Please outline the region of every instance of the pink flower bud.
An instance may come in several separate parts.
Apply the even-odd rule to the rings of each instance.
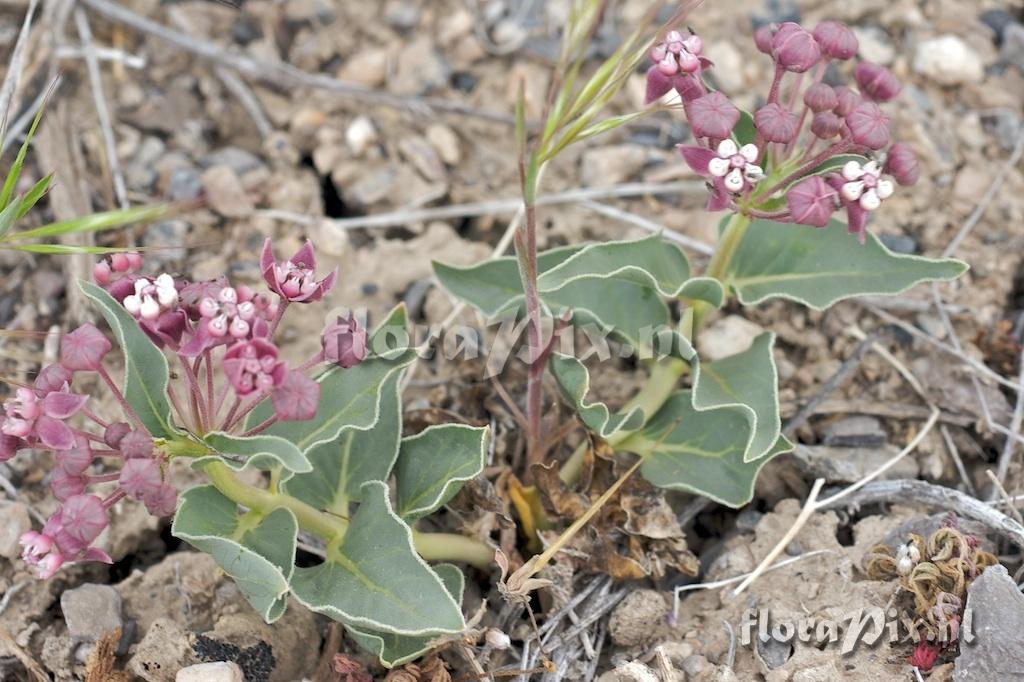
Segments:
[[[819,176],[812,176],[803,180],[789,190],[787,194],[787,206],[793,222],[818,227],[824,227],[829,221],[837,206],[837,193],[826,181]]]
[[[684,51],[679,54],[678,61],[679,70],[685,73],[692,74],[700,70],[701,64],[700,59],[695,55],[687,51]]]
[[[823,111],[814,114],[811,124],[811,132],[817,137],[821,139],[831,139],[841,132],[843,125],[843,120],[833,112],[829,111]]]
[[[344,368],[350,368],[360,363],[367,355],[367,331],[360,326],[353,314],[345,320],[340,319],[325,330],[322,336],[322,341],[325,361],[336,364]]]
[[[110,282],[112,272],[109,264],[105,261],[98,261],[93,268],[93,273],[94,281],[101,286],[104,286]]]
[[[758,131],[766,141],[787,144],[795,139],[798,131],[798,121],[796,116],[778,104],[774,103],[766,105],[758,110],[754,116],[755,125]]]
[[[901,185],[908,186],[915,185],[920,176],[920,165],[916,155],[910,146],[903,143],[897,143],[888,150],[884,171],[889,174]]]
[[[166,483],[164,483],[143,498],[143,501],[149,512],[155,516],[169,516],[174,514],[176,510],[177,498],[177,492],[174,487]]]
[[[37,578],[45,580],[56,574],[63,564],[64,560],[60,552],[55,549],[52,550],[36,564]]]
[[[814,113],[833,110],[838,104],[838,97],[834,89],[830,86],[824,83],[816,83],[809,87],[805,92],[803,96],[804,104]]]
[[[686,114],[694,135],[698,137],[706,137],[718,140],[728,138],[740,117],[740,112],[726,96],[716,91],[707,94],[685,104]]]
[[[160,314],[160,304],[151,296],[145,295],[139,308],[139,315],[143,320],[152,321],[158,318]]]
[[[228,333],[228,323],[226,315],[219,315],[211,320],[207,323],[207,328],[210,335],[217,338],[222,338]]]
[[[142,255],[136,252],[126,253],[125,255],[127,259],[130,272],[131,271],[137,271],[141,269],[142,261]]]
[[[675,55],[667,53],[657,65],[659,72],[666,76],[670,76],[675,75],[678,71],[678,64]]]
[[[126,254],[122,253],[115,253],[110,256],[111,267],[115,272],[122,273],[127,272],[130,267],[130,263]]]
[[[843,117],[847,116],[855,108],[862,102],[861,98],[855,91],[845,86],[841,86],[835,89],[838,101],[834,111],[838,116]]]
[[[878,102],[888,102],[895,98],[900,92],[902,87],[900,81],[886,67],[869,62],[861,62],[855,70],[855,78],[862,92],[868,97]]]
[[[155,493],[162,483],[162,478],[159,465],[152,459],[130,459],[125,462],[118,479],[119,486],[129,495],[140,500]]]
[[[106,527],[108,523],[107,513],[100,499],[93,495],[75,495],[65,502],[60,513],[59,521],[70,537],[79,542],[84,546],[90,544]]]
[[[115,422],[108,425],[105,429],[103,436],[104,443],[111,448],[116,450],[120,448],[120,444],[125,436],[131,432],[131,427],[126,422]]]
[[[141,430],[134,430],[122,437],[119,444],[119,448],[124,459],[144,458],[148,458],[152,456],[154,449],[153,442],[150,436]]]
[[[83,370],[94,371],[100,368],[104,356],[112,347],[110,342],[92,323],[84,323],[74,331],[64,336],[61,341],[61,363],[67,370],[78,371]]]
[[[835,21],[824,21],[815,27],[813,35],[824,54],[834,59],[845,60],[849,59],[856,55],[859,48],[858,40],[852,30],[843,23]]]
[[[781,25],[772,40],[772,54],[779,65],[788,71],[800,73],[805,72],[817,64],[821,57],[821,50],[813,35],[795,23],[788,22]]]
[[[71,380],[72,376],[70,371],[62,365],[56,363],[48,365],[41,370],[33,383],[33,387],[44,394],[62,390]]]
[[[273,392],[271,396],[276,415],[282,421],[296,421],[312,419],[317,413],[320,395],[320,384],[298,371],[290,371],[282,383]]]
[[[202,299],[199,303],[198,310],[201,317],[211,318],[216,316],[219,311],[219,304],[211,298],[207,297]]]
[[[860,103],[846,118],[846,122],[855,143],[869,149],[875,150],[883,148],[889,143],[890,137],[889,126],[890,120],[875,102],[868,101]]]
[[[775,31],[770,25],[764,25],[755,30],[754,35],[754,39],[757,49],[761,52],[768,55],[772,55],[772,43]]]
[[[249,335],[250,325],[244,320],[237,316],[231,323],[229,329],[229,334],[236,339],[242,339]]]

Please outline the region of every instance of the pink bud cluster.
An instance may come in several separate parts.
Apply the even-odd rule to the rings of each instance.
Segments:
[[[367,333],[354,317],[340,318],[323,331],[321,352],[297,368],[290,368],[271,339],[289,305],[317,302],[334,287],[336,272],[318,279],[313,248],[308,242],[287,261],[275,261],[268,239],[261,255],[261,271],[270,293],[257,293],[249,286],[232,286],[224,279],[193,283],[166,273],[155,276],[142,275],[143,259],[137,254],[115,254],[94,265],[93,277],[136,321],[153,342],[179,363],[167,395],[186,448],[190,438],[215,430],[253,436],[277,421],[306,420],[316,416],[320,402],[320,384],[306,373],[323,363],[352,368],[367,357]],[[44,367],[31,385],[16,385],[0,410],[0,462],[29,447],[52,450],[54,467],[49,477],[51,491],[62,504],[41,529],[22,535],[23,557],[44,578],[52,576],[63,564],[85,560],[110,562],[110,557],[92,544],[107,525],[109,508],[123,499],[134,499],[158,517],[175,513],[177,492],[167,479],[168,459],[180,453],[168,439],[155,440],[102,362],[113,345],[97,327],[87,323],[62,338],[59,362]],[[126,421],[105,422],[86,408],[89,396],[71,390],[76,372],[95,372],[123,409]],[[267,401],[274,406],[273,417],[244,431],[244,419],[256,406]],[[229,408],[228,394],[235,396]]]
[[[698,144],[680,146],[684,159],[696,173],[708,178],[711,192],[708,210],[730,209],[783,222],[792,222],[821,227],[827,224],[836,210],[846,209],[849,230],[863,241],[867,215],[893,193],[896,184],[910,185],[917,181],[919,168],[916,157],[907,145],[891,145],[891,121],[879,105],[897,97],[902,85],[886,67],[863,61],[852,70],[857,87],[832,87],[822,81],[830,62],[850,60],[858,54],[858,38],[841,22],[824,21],[811,32],[793,21],[759,28],[754,37],[758,49],[772,58],[776,70],[764,105],[753,114],[753,139],[742,140],[735,138],[742,113],[722,92],[710,91],[700,83],[701,72],[712,65],[703,63],[688,76],[686,91],[697,96],[683,97],[685,114]],[[658,93],[665,87],[659,61],[648,73],[648,93]],[[746,151],[749,166],[736,157],[729,161],[731,170],[723,176],[723,152]],[[675,55],[667,46],[685,48],[685,41],[670,41],[667,37],[652,56]],[[760,210],[760,205],[781,195],[786,199],[786,210]],[[868,158],[841,166],[828,166],[829,159],[851,154]],[[777,167],[787,170],[776,174]],[[750,172],[751,165],[760,172]]]
[[[666,34],[664,41],[655,45],[650,52],[650,57],[653,63],[647,74],[647,89],[645,97],[646,103],[653,102],[674,89],[685,102],[699,97],[707,92],[699,77],[701,70],[712,67],[712,62],[702,55],[703,49],[703,41],[699,36],[692,34],[685,37],[678,31],[673,30]]]

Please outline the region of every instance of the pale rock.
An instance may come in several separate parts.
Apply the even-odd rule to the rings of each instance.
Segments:
[[[400,95],[423,95],[444,85],[448,80],[450,68],[443,56],[436,48],[431,35],[423,35],[416,38],[404,47],[403,52],[404,57],[397,60],[397,68],[395,74],[388,82],[389,90]]]
[[[362,156],[371,145],[376,143],[378,139],[378,134],[375,126],[371,119],[365,116],[358,116],[347,127],[345,133],[345,142],[351,152],[357,156]]]
[[[472,14],[464,8],[459,8],[442,22],[438,30],[438,43],[442,46],[447,46],[459,39],[467,35],[473,30],[474,22],[474,18]]]
[[[18,541],[21,535],[31,530],[31,519],[28,512],[28,506],[19,502],[0,507],[0,555],[7,559],[14,560],[21,554],[22,548]]]
[[[336,74],[339,79],[371,87],[378,87],[384,84],[387,76],[389,60],[389,52],[382,48],[369,48],[357,52],[344,62]]]
[[[982,81],[984,75],[984,66],[981,58],[963,39],[951,34],[947,34],[924,41],[918,45],[913,62],[913,71],[941,85],[950,86]]]
[[[609,634],[613,642],[621,646],[631,647],[643,644],[656,635],[659,626],[663,625],[670,611],[669,606],[662,594],[656,591],[647,589],[639,589],[630,593],[616,606],[609,620]]]
[[[701,356],[704,361],[713,362],[742,352],[748,349],[755,338],[764,331],[762,327],[742,317],[735,315],[730,315],[715,321],[701,333]]]
[[[457,165],[461,160],[461,153],[458,135],[448,126],[441,123],[434,123],[429,126],[426,131],[426,138],[434,147],[441,159],[445,163],[451,166]]]
[[[647,150],[638,145],[623,144],[587,149],[583,154],[581,160],[581,181],[584,186],[595,187],[611,186],[622,182],[633,176],[643,168],[648,158]]]
[[[970,644],[960,644],[960,654],[956,660],[953,678],[955,682],[988,682],[996,680],[1003,682],[1024,682],[1024,600],[1024,596],[1003,565],[995,565],[986,569],[969,587],[966,608],[971,612],[974,641]]]
[[[179,624],[168,618],[160,618],[153,622],[145,632],[143,639],[135,648],[134,654],[128,663],[127,669],[138,677],[148,682],[173,682],[177,671],[195,661],[190,645],[188,632]]]
[[[744,58],[732,42],[722,41],[716,41],[707,45],[705,49],[705,55],[714,62],[715,66],[711,73],[725,93],[738,93],[744,86]]]
[[[215,212],[225,217],[237,218],[247,216],[253,211],[254,205],[252,200],[246,193],[237,174],[230,167],[223,165],[211,167],[202,174],[202,184],[208,204]]]
[[[121,595],[110,585],[86,584],[79,587],[64,591],[60,597],[61,608],[70,636],[78,641],[93,642],[98,641],[103,635],[123,628]]]
[[[631,661],[618,666],[613,670],[603,674],[598,678],[598,682],[661,682],[661,677],[653,670],[646,665],[638,661]]]
[[[879,64],[889,66],[896,57],[895,49],[887,32],[875,26],[856,26],[852,29],[858,40],[859,45],[858,54],[862,59]]]
[[[175,682],[245,682],[242,670],[235,662],[212,662],[193,665],[179,670],[175,677]]]
[[[398,149],[404,159],[410,163],[427,180],[433,182],[440,182],[446,178],[445,169],[435,149],[427,139],[419,136],[410,136],[399,140]]]

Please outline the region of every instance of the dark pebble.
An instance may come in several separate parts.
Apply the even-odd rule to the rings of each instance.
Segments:
[[[1003,39],[1005,30],[1009,24],[1015,21],[1014,17],[1007,11],[999,9],[993,9],[982,12],[979,16],[980,21],[990,28],[995,35],[995,43],[1001,46]]]
[[[880,241],[892,252],[900,254],[914,254],[918,253],[918,245],[914,238],[904,235],[883,234],[879,236]]]
[[[453,74],[451,81],[453,87],[462,92],[467,93],[471,92],[476,87],[478,80],[476,76],[468,72],[464,72],[460,71]]]

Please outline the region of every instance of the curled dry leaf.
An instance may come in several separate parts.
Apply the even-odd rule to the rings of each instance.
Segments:
[[[526,604],[529,600],[529,594],[534,590],[548,587],[553,583],[549,580],[531,577],[536,573],[539,555],[533,557],[509,576],[509,559],[500,549],[495,552],[495,560],[501,570],[501,575],[497,584],[499,592],[507,602]]]

